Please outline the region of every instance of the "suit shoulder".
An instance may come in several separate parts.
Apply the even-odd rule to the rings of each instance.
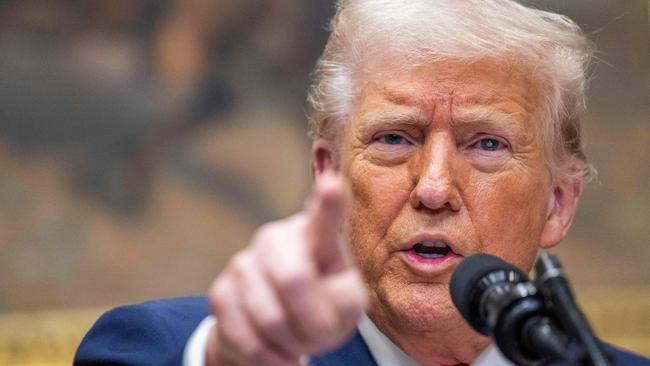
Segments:
[[[74,365],[78,366],[95,365],[123,365],[127,364],[150,365],[177,365],[181,363],[182,356],[187,340],[198,325],[209,313],[209,307],[206,297],[186,297],[145,302],[141,304],[124,306],[110,310],[100,317],[85,336],[76,352]]]
[[[614,347],[611,347],[615,366],[616,365],[635,366],[650,366],[650,359],[644,357],[633,353],[629,351]]]

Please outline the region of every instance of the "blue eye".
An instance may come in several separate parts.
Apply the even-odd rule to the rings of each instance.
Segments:
[[[489,151],[494,151],[498,149],[501,145],[500,141],[497,140],[492,138],[486,138],[481,140],[480,141],[480,145],[482,149]]]
[[[380,137],[380,140],[385,143],[391,145],[396,145],[401,144],[405,142],[405,138],[397,134],[387,134]]]

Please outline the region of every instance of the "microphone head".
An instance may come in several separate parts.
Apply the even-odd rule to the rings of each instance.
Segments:
[[[451,299],[458,310],[463,317],[473,328],[481,333],[488,335],[489,331],[486,326],[485,322],[481,313],[481,300],[485,291],[492,285],[497,283],[514,282],[523,282],[528,281],[527,275],[517,268],[495,256],[487,254],[475,254],[464,259],[455,270],[452,275],[450,286]],[[507,273],[513,276],[487,276],[494,273]]]

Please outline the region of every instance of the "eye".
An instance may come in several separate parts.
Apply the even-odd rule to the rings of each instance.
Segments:
[[[375,133],[372,138],[364,150],[364,155],[369,159],[378,165],[389,166],[401,164],[408,160],[417,147],[419,146],[417,138],[415,138],[408,132],[400,130],[385,130]]]
[[[390,133],[389,134],[385,134],[378,137],[377,140],[380,142],[390,145],[398,145],[408,143],[408,141],[402,136],[398,134]]]
[[[509,150],[509,144],[501,138],[484,135],[475,138],[467,147],[471,150],[477,153],[487,154],[490,156],[497,154],[503,153]]]
[[[480,140],[479,144],[480,144],[481,149],[488,151],[495,151],[502,147],[503,144],[499,141],[493,138],[485,138]]]

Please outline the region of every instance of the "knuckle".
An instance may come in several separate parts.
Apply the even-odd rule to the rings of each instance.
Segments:
[[[351,302],[349,306],[341,310],[339,322],[340,328],[345,330],[351,328],[350,324],[357,324],[358,320],[363,315],[364,308],[356,303]]]
[[[286,317],[282,314],[271,314],[267,315],[262,315],[259,320],[261,329],[262,328],[269,334],[273,336],[282,335],[288,327],[288,323]]]
[[[346,296],[340,296],[343,301],[343,310],[347,312],[360,315],[366,307],[368,302],[368,298],[365,286],[360,282],[356,286],[352,285],[352,291],[346,292]]]
[[[221,322],[216,322],[218,337],[221,345],[229,350],[229,351],[239,353],[238,350],[241,344],[245,344],[246,342],[237,331],[232,331],[232,329],[227,327]]]
[[[322,351],[322,349],[334,346],[344,340],[345,333],[338,329],[326,327],[319,328],[317,325],[313,327],[305,330],[301,333],[302,342],[304,346],[310,353]]]
[[[215,280],[210,289],[208,294],[209,302],[213,311],[218,312],[218,310],[222,308],[222,303],[223,299],[227,298],[228,294],[227,295],[225,280],[223,277],[220,277]]]
[[[327,335],[331,336],[336,334],[338,329],[337,325],[337,321],[332,317],[326,316],[322,314],[314,320],[312,325],[314,334],[320,334]]]
[[[228,266],[228,270],[229,270],[233,288],[241,288],[251,281],[251,278],[255,278],[255,271],[259,271],[260,265],[256,262],[256,258],[248,252],[240,252],[234,256]]]
[[[351,298],[338,304],[336,304],[338,308],[337,309],[339,316],[343,319],[348,320],[353,320],[357,318],[362,314],[364,309],[361,303],[358,298],[351,297]]]
[[[268,359],[266,355],[268,351],[265,348],[259,341],[250,341],[244,343],[240,345],[239,349],[239,353],[241,354],[243,358],[256,362],[256,365],[264,361],[262,360]]]
[[[302,292],[305,287],[308,286],[308,274],[306,269],[296,266],[297,267],[287,268],[281,271],[278,271],[275,276],[276,285],[283,293],[294,294]]]
[[[235,254],[231,260],[229,264],[230,269],[236,274],[240,275],[248,269],[249,265],[249,261],[245,252],[240,252]]]
[[[269,229],[268,230],[268,225],[271,225],[267,223],[255,229],[252,235],[251,240],[252,243],[255,244],[263,240],[266,236]]]
[[[211,303],[218,299],[219,295],[222,291],[220,285],[220,278],[217,278],[211,285],[208,291],[208,297]]]
[[[252,239],[253,243],[259,243],[268,241],[271,238],[275,237],[277,231],[281,229],[281,226],[279,222],[270,222],[264,224],[255,230]]]
[[[253,247],[262,247],[266,249],[281,246],[285,246],[287,242],[290,242],[289,238],[295,238],[297,233],[301,227],[304,220],[299,217],[297,218],[293,216],[282,220],[270,222],[263,225],[256,229],[252,237],[251,243]]]
[[[325,312],[321,311],[309,314],[301,319],[299,322],[300,332],[308,343],[312,343],[314,342],[318,343],[333,336],[337,333],[336,319],[332,315]]]
[[[265,357],[266,351],[262,343],[258,339],[247,337],[243,337],[237,329],[231,329],[220,326],[218,334],[220,338],[221,344],[228,348],[229,353],[237,355],[237,358],[247,360],[255,365],[262,364]]]

